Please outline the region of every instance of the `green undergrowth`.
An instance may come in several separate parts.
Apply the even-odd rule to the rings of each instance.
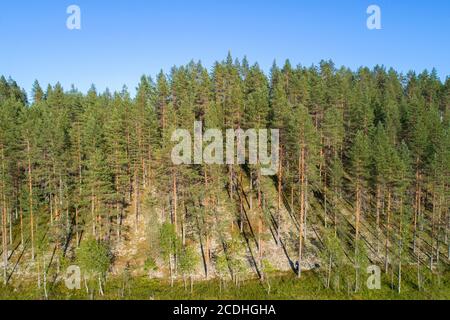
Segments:
[[[370,290],[366,288],[364,282],[362,287],[357,293],[350,284],[341,285],[341,289],[331,288],[325,288],[323,280],[319,275],[313,272],[305,272],[300,280],[294,274],[272,275],[268,281],[262,282],[256,279],[244,281],[237,285],[229,281],[224,283],[216,280],[194,282],[192,293],[189,281],[175,281],[172,288],[170,281],[140,277],[123,279],[122,277],[108,278],[104,287],[104,295],[100,295],[97,281],[89,284],[90,289],[88,294],[83,283],[80,290],[68,290],[63,282],[52,285],[48,284],[47,295],[50,300],[187,300],[405,300],[450,300],[450,276],[448,272],[439,279],[430,280],[419,291],[414,282],[413,277],[405,277],[402,286],[402,291],[399,295],[397,288],[391,286],[390,280],[383,275],[381,290]],[[44,288],[38,289],[34,282],[22,282],[0,287],[0,298],[13,300],[20,299],[29,299],[36,300],[45,299]]]

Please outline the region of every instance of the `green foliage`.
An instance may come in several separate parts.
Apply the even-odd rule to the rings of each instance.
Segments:
[[[370,174],[370,144],[368,136],[361,131],[358,131],[355,138],[355,141],[350,152],[351,167],[353,175],[355,179],[354,183],[360,182],[366,182]]]
[[[226,256],[224,253],[217,256],[215,265],[216,269],[216,272],[219,278],[222,279],[226,278],[229,273],[230,273],[228,265],[228,261]]]
[[[194,273],[200,262],[200,258],[198,253],[193,246],[187,246],[181,250],[179,259],[179,263],[180,271],[185,275],[190,275]]]
[[[157,271],[158,269],[158,267],[154,258],[152,257],[148,257],[145,262],[144,267],[145,270],[148,271]]]
[[[170,264],[171,262],[172,256],[178,254],[180,249],[181,245],[180,241],[175,230],[175,226],[170,223],[163,223],[160,229],[159,238],[159,245],[160,253],[164,260]]]
[[[90,276],[102,276],[106,274],[110,267],[112,261],[112,257],[109,249],[104,243],[100,243],[95,240],[84,240],[80,246],[77,250],[77,262],[81,270],[86,274]]]

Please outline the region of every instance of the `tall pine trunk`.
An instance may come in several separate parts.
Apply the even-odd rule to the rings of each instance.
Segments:
[[[27,147],[28,172],[28,174],[29,199],[30,225],[31,248],[31,256],[33,262],[35,259],[35,247],[34,226],[34,222],[33,201],[33,181],[32,177],[31,158],[30,142],[28,138],[26,141]]]
[[[305,148],[302,144],[301,155],[299,161],[299,170],[300,192],[300,208],[299,227],[298,262],[298,278],[302,277],[301,276],[301,266],[303,255],[304,224],[305,204]]]
[[[278,191],[277,212],[277,244],[281,246],[281,223],[282,217],[281,212],[282,192],[282,173],[283,175],[282,166],[282,159],[283,151],[282,147],[280,147],[279,156],[278,179]]]
[[[7,220],[6,216],[7,214],[5,189],[6,185],[5,180],[5,163],[4,150],[3,145],[0,145],[1,157],[2,164],[1,169],[2,170],[1,175],[1,179],[2,177],[0,188],[1,186],[0,202],[1,200],[2,205],[0,208],[2,216],[2,240],[3,262],[3,273],[4,283],[6,286],[7,280],[8,256],[7,233]]]
[[[391,192],[392,191],[388,190],[388,200],[387,211],[386,230],[385,249],[385,272],[388,273],[389,261],[389,244],[390,232],[391,224],[390,226],[391,220]]]

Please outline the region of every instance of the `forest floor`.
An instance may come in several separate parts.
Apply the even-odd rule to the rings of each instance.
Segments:
[[[100,295],[96,281],[90,284],[88,294],[84,286],[79,290],[68,290],[62,281],[48,288],[48,299],[53,300],[189,300],[450,300],[450,273],[447,273],[439,279],[432,279],[419,291],[415,285],[412,272],[404,280],[402,286],[402,292],[399,294],[396,288],[391,287],[390,280],[383,275],[381,290],[369,290],[365,286],[355,293],[352,288],[342,286],[340,290],[324,288],[323,275],[310,271],[304,273],[301,279],[297,279],[295,275],[284,273],[270,276],[268,281],[262,282],[256,279],[244,281],[238,284],[229,281],[223,282],[218,280],[200,281],[194,283],[191,291],[189,279],[175,281],[173,287],[168,280],[151,279],[147,277],[122,278],[118,277],[108,279],[104,287],[104,295]],[[7,287],[0,287],[0,299],[15,300],[19,299],[44,300],[43,288],[38,289],[35,283],[27,282],[21,282],[16,285],[12,284]]]

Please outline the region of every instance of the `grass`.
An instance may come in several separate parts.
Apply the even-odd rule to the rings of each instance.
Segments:
[[[266,283],[262,284],[258,279],[244,281],[238,286],[231,282],[227,282],[224,289],[218,280],[203,281],[195,283],[193,293],[189,289],[189,284],[186,290],[183,281],[176,281],[172,288],[169,281],[139,277],[125,280],[121,278],[108,278],[104,290],[106,296],[99,296],[97,284],[93,283],[90,287],[94,293],[87,294],[86,289],[72,291],[67,289],[62,281],[48,289],[50,300],[87,300],[91,299],[100,300],[405,300],[450,300],[450,275],[447,271],[438,285],[436,278],[424,283],[423,289],[419,291],[413,281],[413,277],[405,277],[403,284],[403,290],[400,295],[396,289],[391,288],[388,279],[383,276],[381,290],[370,290],[363,288],[357,293],[349,286],[340,291],[325,288],[320,275],[312,272],[305,272],[300,280],[292,274],[274,275],[270,277],[270,294]],[[0,299],[13,300],[38,300],[44,298],[43,289],[38,289],[34,282],[22,282],[4,287],[0,287]]]

